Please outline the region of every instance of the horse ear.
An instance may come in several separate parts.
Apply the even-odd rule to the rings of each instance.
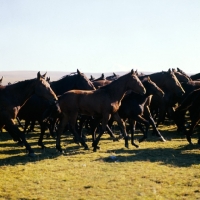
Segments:
[[[170,68],[169,67],[168,71],[170,74],[172,72]]]
[[[37,74],[37,79],[40,79],[41,77],[40,70]]]
[[[47,72],[41,76],[43,77],[41,78],[44,78],[45,79]]]
[[[1,83],[3,79],[3,75],[2,78],[1,77],[0,81]]]
[[[134,74],[134,70],[132,68],[131,72],[131,75]]]
[[[101,77],[104,78],[104,74],[103,72]]]
[[[113,71],[113,75],[116,76],[116,75]]]
[[[81,73],[77,68],[77,71],[78,75],[81,75]]]

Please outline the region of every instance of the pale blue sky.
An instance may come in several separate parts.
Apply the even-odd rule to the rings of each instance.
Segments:
[[[179,67],[186,72],[191,73],[200,72],[200,0],[0,0],[0,71],[18,70],[51,71],[76,71],[77,68],[84,72],[107,72],[128,71],[133,68],[139,71],[150,71],[155,72]]]

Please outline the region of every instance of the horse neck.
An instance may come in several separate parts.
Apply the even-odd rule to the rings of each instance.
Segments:
[[[75,87],[75,82],[76,84],[75,80],[76,82],[75,77],[77,75],[72,75],[74,76],[66,76],[61,79],[60,79],[56,81],[51,82],[50,85],[52,89],[56,95],[61,95],[67,91],[74,89],[78,89],[76,88]]]
[[[105,86],[101,87],[107,90],[108,92],[108,93],[113,101],[121,101],[121,100],[124,96],[126,91],[127,91],[128,87],[127,89],[127,77],[123,77],[125,76],[118,78],[118,79],[113,81],[109,84]]]
[[[166,78],[165,74],[162,72],[157,73],[151,74],[149,75],[151,80],[156,83],[157,86],[163,90],[167,91],[165,90],[167,90],[166,84],[168,84]]]
[[[11,85],[6,86],[5,89],[6,90],[11,94],[12,101],[14,102],[15,106],[21,106],[30,98],[33,93],[34,95],[35,85],[34,86],[35,79],[31,79],[33,80],[27,80],[15,83]]]

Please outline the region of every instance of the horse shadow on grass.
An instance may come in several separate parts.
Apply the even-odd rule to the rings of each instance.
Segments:
[[[137,161],[157,162],[161,164],[162,165],[170,165],[178,167],[189,167],[192,165],[199,165],[200,163],[200,145],[196,144],[198,145],[185,145],[187,146],[182,145],[175,149],[170,147],[166,148],[157,148],[135,149],[117,149],[109,150],[108,152],[112,155],[104,158],[98,159],[99,160],[110,163],[111,162],[139,162]]]

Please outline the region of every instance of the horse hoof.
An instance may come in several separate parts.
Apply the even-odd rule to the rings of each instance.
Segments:
[[[89,150],[89,148],[90,147],[86,146],[85,145],[84,150]]]
[[[129,145],[125,145],[125,147],[129,149]]]
[[[167,141],[162,137],[160,137],[160,141],[165,142]]]
[[[113,138],[113,142],[118,141],[120,140],[117,138]]]
[[[37,156],[33,153],[29,153],[28,156],[33,158]]]
[[[139,148],[139,145],[138,145],[134,143],[131,144],[137,148]]]
[[[118,139],[117,137],[118,141],[124,138],[122,135],[119,135]]]
[[[17,144],[18,146],[23,147],[24,145],[25,144],[21,141],[18,141]]]

